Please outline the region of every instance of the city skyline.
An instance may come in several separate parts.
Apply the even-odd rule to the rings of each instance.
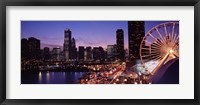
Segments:
[[[116,39],[115,41],[116,35],[116,31],[121,28],[124,32],[124,49],[128,49],[128,21],[21,21],[21,38],[25,38],[34,37],[41,40],[41,48],[52,46],[52,48],[57,46],[62,48],[63,46],[64,30],[68,28],[72,31],[72,38],[75,38],[76,42],[76,47],[81,46],[85,46],[85,47],[89,46],[94,47],[102,46],[105,50],[107,47],[107,45],[112,45],[116,44]],[[153,27],[161,23],[168,22],[166,21],[145,21],[145,33]]]
[[[32,21],[23,21],[21,29],[21,71],[21,83],[24,84],[87,84],[164,84],[179,84],[179,22],[177,21],[136,21],[70,21],[70,22],[40,21],[36,22]],[[175,75],[174,79],[170,80],[172,75]],[[70,27],[66,28],[66,24],[68,25],[71,23]],[[166,79],[165,77],[168,73],[169,71],[169,75]],[[30,33],[35,33],[35,35],[31,35]],[[46,46],[42,46],[46,42]],[[51,47],[48,46],[50,42]]]

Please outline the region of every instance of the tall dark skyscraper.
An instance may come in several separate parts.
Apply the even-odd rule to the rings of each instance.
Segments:
[[[66,29],[64,32],[64,41],[63,48],[64,54],[64,58],[67,62],[70,58],[71,50],[71,37],[72,31],[71,33],[70,29]]]
[[[71,57],[70,58],[74,60],[78,59],[77,58],[77,53],[76,42],[74,38],[72,38],[71,43]]]
[[[40,46],[40,40],[33,37],[30,37],[28,40],[28,45],[29,51],[28,52],[29,54],[29,58],[32,59],[40,59],[40,51],[41,53]]]
[[[105,53],[104,49],[100,46],[99,47],[99,59],[100,61],[104,61],[105,59]]]
[[[50,49],[48,47],[44,47],[43,52],[43,58],[45,61],[50,59]]]
[[[119,59],[124,60],[125,55],[124,50],[124,31],[122,29],[118,29],[116,32],[116,38],[117,50],[117,54],[118,52],[117,57]]]
[[[55,61],[60,61],[61,59],[61,48],[57,47],[55,48],[53,48],[52,53],[52,60]]]
[[[92,49],[89,45],[89,47],[86,47],[84,54],[84,60],[89,61],[92,59]]]
[[[84,46],[79,46],[79,50],[78,53],[79,51],[78,55],[79,61],[83,61],[84,59],[84,50],[85,52]]]
[[[21,40],[21,56],[22,60],[24,60],[28,59],[29,55],[28,56],[29,52],[28,40],[24,38],[22,39]]]
[[[105,53],[104,49],[100,46],[98,47],[93,47],[92,54],[94,62],[95,61],[100,60],[100,61],[104,61],[105,59]]]
[[[110,60],[116,60],[115,57],[116,59],[117,53],[117,48],[116,44],[114,45],[107,45],[107,58]]]
[[[132,61],[135,59],[139,59],[140,57],[139,51],[141,42],[143,38],[145,35],[145,26],[144,21],[128,21],[128,37],[129,53],[129,60]]]
[[[94,61],[99,60],[99,47],[93,47],[92,52],[92,57]]]

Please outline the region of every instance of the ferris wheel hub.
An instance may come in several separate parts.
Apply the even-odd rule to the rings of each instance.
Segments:
[[[172,49],[168,52],[173,53],[174,51]]]

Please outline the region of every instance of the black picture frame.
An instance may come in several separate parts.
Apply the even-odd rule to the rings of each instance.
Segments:
[[[198,18],[200,18],[200,2],[197,0],[1,0],[0,3],[0,37],[0,101],[1,105],[40,105],[44,104],[49,105],[59,105],[66,104],[79,105],[94,104],[98,105],[102,104],[129,105],[152,105],[158,104],[175,105],[189,105],[194,104],[196,105],[200,103],[200,99],[199,94],[200,93],[199,88],[200,83],[199,77],[200,75],[198,63],[200,58],[198,53],[200,49],[198,47],[200,43],[197,41],[200,41],[200,37],[198,36],[200,33],[199,26],[200,28],[200,22]],[[6,7],[8,6],[194,6],[194,57],[194,92],[194,99],[140,99],[52,99],[6,99],[6,44]]]

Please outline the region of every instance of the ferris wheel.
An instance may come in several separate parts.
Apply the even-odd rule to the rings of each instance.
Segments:
[[[143,38],[140,47],[140,55],[141,63],[144,64],[151,62],[153,63],[157,63],[157,65],[160,63],[165,63],[170,60],[174,58],[180,57],[179,56],[179,23],[177,22],[166,22],[161,24],[160,24],[156,26],[149,30]]]

